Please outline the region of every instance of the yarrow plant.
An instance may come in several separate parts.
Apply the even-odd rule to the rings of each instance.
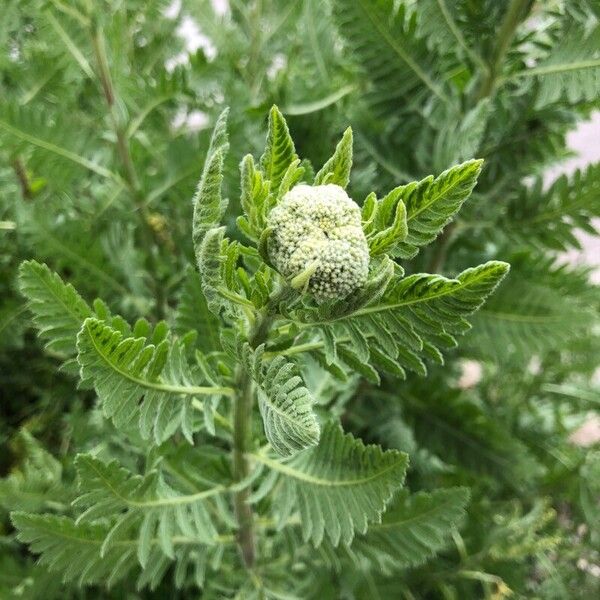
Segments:
[[[151,447],[142,472],[90,453],[77,456],[78,489],[72,517],[13,513],[20,539],[41,555],[41,562],[65,578],[89,584],[107,577],[109,586],[136,572],[139,586],[156,586],[173,560],[181,581],[190,568],[207,594],[226,589],[240,597],[262,597],[255,578],[268,580],[271,561],[291,539],[304,540],[284,560],[306,564],[287,584],[309,594],[313,546],[331,557],[324,562],[335,572],[335,563],[353,565],[375,554],[384,570],[419,564],[442,547],[460,520],[469,496],[463,487],[412,496],[402,490],[408,459],[406,453],[365,443],[343,431],[334,395],[320,395],[324,384],[364,377],[377,380],[385,373],[404,378],[405,370],[425,370],[425,361],[442,361],[442,353],[467,326],[465,319],[493,292],[508,270],[508,264],[494,261],[466,270],[454,279],[424,274],[404,275],[404,268],[390,257],[414,255],[425,240],[433,239],[471,192],[480,170],[481,161],[469,161],[421,183],[398,186],[382,198],[370,193],[360,208],[346,193],[352,161],[352,132],[348,128],[332,157],[317,174],[298,158],[283,115],[275,106],[270,112],[266,148],[257,167],[251,154],[242,160],[239,230],[251,243],[227,237],[221,219],[227,205],[220,194],[223,166],[227,149],[226,110],[217,121],[193,204],[193,236],[198,269],[190,297],[184,297],[178,310],[215,328],[220,336],[209,344],[183,328],[171,332],[164,322],[152,327],[143,320],[131,326],[98,301],[91,306],[46,266],[30,260],[21,267],[21,286],[46,345],[67,355],[66,368],[76,367],[83,386],[94,389],[105,415],[124,436],[140,437]],[[245,568],[227,576],[240,559]],[[441,214],[438,208],[446,203],[452,208]]]
[[[600,452],[584,446],[590,412],[597,410],[600,296],[587,268],[566,262],[581,246],[580,230],[595,235],[600,214],[600,164],[549,181],[548,169],[572,154],[567,134],[600,106],[600,12],[597,0],[260,0],[221,2],[205,0],[2,0],[0,41],[0,598],[35,600],[384,599],[561,598],[598,598]]]

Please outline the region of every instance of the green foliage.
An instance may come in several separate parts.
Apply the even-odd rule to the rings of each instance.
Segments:
[[[188,268],[178,301],[176,314],[174,318],[173,329],[178,336],[183,337],[191,332],[195,333],[195,340],[200,350],[206,353],[220,350],[219,330],[219,321],[209,310],[202,291],[202,287],[200,279],[193,268]]]
[[[26,430],[22,430],[19,434],[18,440],[25,457],[21,466],[7,477],[0,481],[0,506],[8,510],[18,506],[21,510],[38,511],[47,508],[63,508],[62,502],[66,499],[65,490],[61,487],[62,464],[43,448]]]
[[[192,370],[186,360],[184,346],[180,343],[170,344],[164,337],[164,330],[155,329],[151,344],[146,344],[146,338],[124,337],[122,333],[96,319],[91,318],[85,320],[77,337],[78,361],[81,368],[81,377],[84,381],[91,380],[102,404],[104,414],[113,420],[117,427],[126,428],[137,421],[141,435],[145,439],[152,437],[157,445],[169,438],[178,427],[192,444],[193,416],[195,397],[216,396],[230,393],[229,388],[198,385],[198,373]]]
[[[311,310],[298,311],[295,316],[304,326],[317,326],[328,363],[333,363],[339,358],[362,373],[360,365],[372,366],[404,378],[406,368],[424,376],[427,371],[423,358],[443,364],[443,359],[439,348],[451,348],[457,344],[455,336],[463,334],[471,327],[465,317],[476,311],[508,272],[507,263],[493,261],[475,268],[466,270],[452,280],[436,275],[417,274],[406,277],[394,276],[374,289],[375,295],[367,298],[356,297],[351,301],[345,301]],[[378,380],[377,370],[371,369],[363,374]]]
[[[395,571],[423,563],[445,545],[448,533],[453,528],[458,526],[463,517],[469,496],[468,491],[463,488],[437,490],[430,494],[423,492],[410,496],[404,493],[399,496],[385,513],[381,523],[373,525],[366,536],[357,538],[350,551],[357,559],[376,564],[381,571],[388,574]]]
[[[246,369],[250,372],[258,387],[258,405],[263,419],[266,437],[272,447],[282,456],[288,456],[318,443],[320,430],[313,408],[314,400],[308,389],[304,387],[302,378],[296,365],[279,356],[272,360],[268,366],[263,365],[264,346],[259,347],[254,353],[248,344],[243,347],[243,360]]]
[[[569,29],[547,55],[530,69],[516,73],[513,77],[518,81],[533,78],[538,81],[539,87],[536,107],[540,107],[563,99],[567,102],[573,104],[584,101],[591,101],[597,98],[600,89],[598,81],[600,74],[600,26],[596,25],[591,31],[587,31],[582,27],[574,26]]]
[[[596,273],[569,261],[586,235],[597,236],[599,165],[548,181],[548,169],[571,155],[569,132],[598,109],[600,40],[597,1],[358,0],[229,2],[223,13],[211,1],[4,1],[0,22],[0,444],[0,597],[37,600],[128,598],[218,599],[507,598],[598,598],[598,444],[583,435],[598,404],[599,310]],[[317,303],[309,286],[316,264],[285,278],[271,261],[271,210],[299,183],[339,185],[360,206],[369,255],[368,277],[351,295]],[[184,38],[197,25],[200,33],[195,47]]]
[[[572,177],[561,176],[545,190],[542,178],[538,178],[530,188],[523,188],[518,196],[508,204],[504,230],[509,237],[516,238],[520,244],[540,248],[546,248],[557,251],[580,248],[580,243],[573,231],[576,227],[591,234],[596,234],[594,218],[600,216],[600,165],[593,165],[584,171],[577,170]],[[517,219],[521,225],[517,231],[512,230],[508,224]]]
[[[277,191],[283,179],[288,167],[297,157],[295,153],[294,143],[291,138],[287,124],[278,108],[274,105],[269,114],[268,131],[265,151],[260,159],[260,165],[265,177],[270,182],[270,191]]]
[[[107,532],[107,526],[82,524],[78,525],[66,517],[20,513],[16,512],[12,516],[12,522],[20,531],[20,541],[31,544],[32,550],[42,554],[42,563],[61,573],[64,582],[74,581],[81,584],[104,581],[109,587],[127,575],[132,568],[135,557],[133,546],[122,545],[101,556],[99,549]]]
[[[189,538],[201,545],[215,544],[216,533],[207,509],[204,505],[207,499],[226,490],[221,486],[188,495],[181,494],[169,487],[156,472],[150,472],[144,477],[134,476],[115,461],[107,464],[89,455],[78,455],[76,462],[80,490],[84,493],[75,499],[74,506],[86,508],[79,516],[77,522],[90,522],[106,519],[113,523],[100,548],[100,555],[104,556],[113,547],[117,545],[123,534],[127,534],[133,527],[139,528],[137,556],[141,566],[146,567],[156,538],[161,551],[169,557],[174,559],[173,538]]]
[[[367,93],[366,100],[372,110],[383,115],[402,96],[426,92],[444,100],[446,95],[444,89],[434,78],[434,55],[428,52],[426,45],[416,34],[416,20],[406,15],[406,10],[403,4],[398,5],[391,0],[385,0],[373,2],[366,0],[355,2],[344,0],[335,0],[333,4],[335,16],[339,24],[340,30],[347,41],[350,51],[359,54],[365,76],[372,84],[372,89]]]
[[[352,166],[352,152],[353,138],[351,128],[347,128],[332,157],[327,161],[316,175],[314,181],[315,185],[330,184],[335,184],[340,186],[346,188],[349,182],[351,168]]]
[[[481,161],[474,160],[452,168],[445,172],[435,179],[431,176],[416,184],[410,184],[404,188],[400,194],[406,206],[408,230],[408,236],[405,242],[396,250],[396,254],[403,258],[412,258],[418,251],[419,247],[431,243],[440,232],[461,208],[462,204],[470,195],[481,169]]]
[[[221,198],[221,185],[223,177],[223,165],[229,145],[227,138],[226,126],[228,110],[226,108],[219,117],[215,126],[207,154],[198,188],[193,200],[193,225],[192,236],[199,268],[201,268],[199,249],[208,230],[219,222],[228,204]]]
[[[595,288],[587,283],[587,271],[579,271],[556,265],[539,258],[535,261],[528,254],[526,262],[523,256],[514,258],[510,287],[500,290],[485,308],[474,317],[474,330],[470,342],[478,347],[478,352],[483,355],[487,353],[498,361],[517,359],[524,362],[533,354],[563,347],[568,341],[579,338],[596,323],[597,313],[591,306],[595,293]]]
[[[29,301],[29,306],[34,316],[34,322],[42,338],[46,343],[46,349],[64,356],[65,359],[73,359],[76,353],[75,338],[84,320],[92,315],[92,311],[87,304],[70,284],[65,284],[57,274],[52,272],[45,264],[41,264],[34,261],[23,262],[20,268],[19,282],[21,291]]]
[[[376,445],[366,446],[350,434],[344,434],[338,425],[329,423],[324,428],[318,445],[285,462],[279,462],[262,455],[253,455],[254,459],[263,464],[273,472],[265,480],[256,495],[260,497],[277,484],[274,509],[283,524],[295,507],[299,509],[304,539],[318,546],[323,540],[325,533],[335,547],[341,542],[347,546],[352,542],[355,532],[366,533],[370,521],[378,522],[394,491],[402,485],[408,460],[406,454],[394,450],[384,451]],[[338,510],[339,505],[344,503],[346,510]]]

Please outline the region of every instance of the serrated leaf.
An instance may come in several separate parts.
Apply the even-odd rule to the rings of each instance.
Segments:
[[[71,284],[65,283],[57,274],[53,272],[44,264],[31,260],[21,264],[19,274],[19,282],[20,290],[28,300],[30,309],[34,315],[33,320],[41,338],[46,341],[46,349],[64,355],[65,359],[72,359],[76,353],[76,338],[82,322],[93,314],[91,309]]]
[[[457,527],[463,516],[469,497],[469,492],[467,488],[438,489],[430,493],[423,492],[411,495],[402,491],[385,513],[380,524],[373,524],[365,536],[358,536],[349,549],[349,554],[360,560],[376,564],[378,569],[387,575],[404,568],[411,567],[424,563],[448,543],[453,528]]]
[[[542,176],[537,177],[531,185],[521,187],[518,193],[507,203],[505,216],[500,223],[504,233],[512,243],[530,247],[564,252],[573,248],[580,249],[581,245],[580,240],[574,234],[574,225],[593,235],[597,235],[598,223],[596,219],[600,216],[600,164],[596,163],[588,166],[585,170],[578,170],[570,176],[561,175],[549,187]],[[519,223],[519,227],[514,226],[515,221]]]
[[[323,166],[319,172],[315,175],[314,185],[333,184],[346,188],[349,182],[352,163],[352,147],[353,143],[352,130],[349,126],[345,131],[340,142],[338,144],[333,155]]]
[[[469,335],[467,342],[476,356],[480,356],[503,362],[513,360],[525,362],[533,355],[543,356],[550,351],[565,348],[569,342],[580,338],[593,329],[598,321],[598,312],[591,306],[598,290],[587,283],[587,274],[562,266],[553,265],[552,261],[531,253],[524,258],[515,257],[515,264],[507,281],[474,318],[474,331]]]
[[[270,190],[271,194],[276,194],[286,171],[291,163],[298,158],[295,152],[295,148],[285,119],[277,107],[273,105],[269,114],[268,131],[265,151],[261,157],[260,161],[260,165],[266,179],[270,180]]]
[[[12,523],[18,532],[17,536],[20,541],[29,545],[32,552],[40,555],[39,562],[51,572],[57,574],[63,582],[74,582],[79,585],[100,584],[109,589],[127,577],[137,576],[140,571],[136,550],[139,541],[132,530],[128,536],[123,536],[102,555],[100,551],[110,530],[110,526],[107,522],[87,523],[76,523],[68,517],[12,512],[11,517]],[[147,568],[137,577],[137,589],[148,587],[155,589],[164,577],[172,560],[159,549],[159,539],[153,538],[147,542],[149,546]],[[173,536],[170,541],[175,549],[175,563],[187,567],[190,561],[187,552],[190,539]],[[194,556],[196,563],[207,559],[202,553],[204,547],[195,543],[196,552]],[[219,558],[220,546],[217,546],[215,559],[211,567],[218,569],[220,562]]]
[[[265,180],[262,171],[256,169],[252,155],[248,154],[243,159],[240,165],[241,193],[241,205],[247,218],[241,216],[238,219],[238,225],[247,237],[254,241],[259,238],[265,226],[265,220],[268,212],[274,199],[274,195],[269,195],[269,182]]]
[[[141,565],[146,566],[153,540],[163,538],[160,547],[168,556],[173,557],[173,537],[180,538],[185,537],[196,540],[198,544],[215,544],[217,533],[212,522],[206,502],[210,498],[227,490],[223,485],[200,490],[191,494],[181,494],[167,484],[157,472],[151,472],[143,476],[131,473],[114,461],[106,463],[90,455],[77,455],[76,465],[80,495],[74,500],[73,505],[87,509],[78,517],[78,522],[108,519],[112,526],[102,544],[100,553],[104,554],[117,543],[122,535],[130,535],[132,530],[139,531],[139,544],[136,551]]]
[[[177,308],[174,319],[174,331],[178,336],[183,336],[192,331],[198,332],[196,339],[197,347],[207,353],[220,350],[219,330],[220,324],[218,320],[209,310],[203,292],[200,276],[193,268],[188,267],[178,300]]]
[[[336,351],[350,366],[375,383],[379,378],[368,360],[355,355],[358,344],[357,331],[367,340],[369,351],[373,348],[384,354],[398,366],[385,361],[387,367],[399,371],[398,367],[414,371],[422,375],[426,374],[425,356],[439,363],[439,348],[447,348],[457,344],[454,336],[463,334],[471,328],[465,318],[478,309],[503,279],[509,270],[509,264],[497,261],[491,261],[478,267],[465,270],[452,280],[438,275],[417,274],[406,277],[394,276],[385,286],[381,293],[365,306],[340,313],[338,305],[295,311],[292,316],[304,324],[314,324],[321,338],[329,360],[333,361]]]
[[[440,67],[435,63],[436,56],[429,51],[423,40],[418,37],[414,18],[406,16],[406,6],[391,0],[336,0],[332,3],[334,16],[339,26],[340,34],[345,38],[349,54],[353,55],[363,69],[364,75],[372,84],[365,96],[369,107],[378,115],[388,115],[397,109],[398,103],[406,98],[413,100],[416,93],[432,94],[444,102],[447,100],[445,90],[439,85],[436,70]]]
[[[169,437],[179,426],[188,436],[193,427],[189,421],[193,412],[186,408],[195,398],[226,394],[229,390],[225,388],[195,385],[195,378],[185,358],[185,350],[179,342],[169,343],[166,339],[157,346],[147,345],[144,338],[125,337],[118,331],[93,318],[87,318],[77,338],[78,358],[82,378],[91,380],[102,404],[104,414],[114,422],[117,427],[128,428],[136,422],[142,436],[147,439],[152,436],[156,443],[160,443]]]
[[[536,108],[540,108],[563,99],[565,103],[575,104],[587,101],[594,101],[600,93],[600,25],[596,25],[591,31],[586,32],[585,28],[575,24],[567,29],[558,43],[554,45],[548,56],[532,67],[513,74],[506,79],[518,81],[536,79],[539,86],[536,101]]]
[[[405,205],[402,199],[403,187],[394,189],[381,200],[373,203],[369,220],[365,225],[366,229],[371,232],[367,237],[371,257],[389,253],[393,255],[396,249],[406,238],[408,234],[407,214]]]
[[[227,287],[223,272],[226,255],[223,251],[225,231],[225,227],[216,227],[218,228],[208,230],[198,249],[197,257],[200,274],[200,279],[205,298],[209,309],[215,316],[219,316],[231,306],[223,296],[223,292]]]
[[[420,181],[403,186],[399,196],[406,206],[408,233],[406,240],[398,244],[395,254],[404,258],[414,257],[422,246],[431,243],[460,209],[465,200],[469,197],[477,181],[482,165],[482,160],[470,160],[445,171],[436,178],[430,176]]]
[[[229,147],[226,128],[228,109],[225,109],[217,119],[196,193],[193,199],[193,212],[192,237],[199,268],[200,264],[199,254],[201,245],[208,230],[219,225],[227,204],[221,197],[221,187],[223,176],[223,167],[224,159]]]
[[[19,455],[23,455],[21,461],[13,466],[11,473],[0,479],[0,506],[9,511],[14,509],[30,511],[37,511],[42,510],[52,503],[59,506],[63,502],[69,499],[69,492],[61,482],[62,470],[62,464],[48,452],[44,448],[26,429],[21,429],[13,442],[18,444]]]
[[[243,351],[245,364],[258,386],[258,402],[261,415],[263,419],[265,434],[269,442],[276,452],[283,456],[289,456],[317,444],[319,440],[320,428],[313,410],[314,400],[311,393],[305,386],[298,367],[281,356],[276,357],[266,367],[262,361],[263,346],[254,353],[247,344]]]
[[[304,541],[311,540],[315,546],[320,545],[326,534],[333,545],[350,544],[356,532],[365,533],[370,522],[379,522],[382,514],[395,491],[402,486],[408,459],[406,454],[395,450],[384,451],[377,445],[365,445],[350,434],[344,434],[337,423],[329,423],[323,429],[319,443],[316,447],[306,450],[287,460],[279,462],[263,456],[252,455],[259,461],[278,473],[279,487],[274,499],[280,518],[284,520],[294,508],[300,512]]]
[[[39,515],[16,512],[11,514],[12,522],[18,532],[18,540],[28,544],[32,552],[40,554],[40,563],[53,572],[60,574],[63,581],[75,581],[81,585],[99,582],[103,582],[108,586],[125,577],[136,565],[135,544],[122,544],[113,548],[101,558],[100,547],[108,532],[108,526],[104,524],[77,524],[70,518],[51,515]]]

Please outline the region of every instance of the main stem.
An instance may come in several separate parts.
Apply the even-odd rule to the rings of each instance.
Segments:
[[[246,455],[251,450],[252,432],[253,385],[251,379],[245,369],[238,365],[235,384],[236,394],[234,404],[233,427],[233,472],[235,481],[239,482],[245,479],[250,473],[250,467]],[[237,539],[244,564],[249,569],[253,567],[256,557],[256,552],[252,506],[247,502],[251,491],[247,487],[235,493],[234,498],[234,506],[238,526]],[[275,303],[271,302],[259,316],[249,337],[249,344],[254,349],[261,344],[266,341],[273,319],[272,309]]]
[[[236,482],[241,481],[249,475],[249,464],[245,453],[250,449],[251,437],[252,403],[252,382],[243,368],[239,367],[236,379],[236,395],[234,404],[233,431],[233,474]],[[234,493],[234,503],[235,513],[238,525],[237,540],[244,564],[248,568],[252,568],[256,556],[252,507],[248,502],[249,490],[246,488]]]

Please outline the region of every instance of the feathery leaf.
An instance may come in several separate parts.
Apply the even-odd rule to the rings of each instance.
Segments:
[[[320,431],[319,425],[313,410],[314,399],[304,384],[299,370],[295,364],[280,356],[271,361],[266,367],[263,363],[264,346],[260,346],[254,353],[246,343],[243,350],[243,360],[246,368],[258,385],[258,402],[264,425],[265,434],[269,442],[276,452],[283,456],[289,456],[318,443]]]
[[[333,184],[346,188],[349,182],[352,163],[352,147],[353,141],[352,130],[349,126],[345,131],[340,142],[338,144],[333,155],[323,166],[319,172],[315,175],[314,185]]]
[[[393,450],[384,451],[378,446],[372,445],[366,446],[350,434],[344,434],[337,423],[328,423],[323,429],[319,443],[316,447],[306,450],[287,460],[279,462],[261,455],[252,456],[274,472],[265,479],[265,487],[272,486],[278,478],[280,485],[275,496],[276,509],[283,524],[294,507],[300,512],[304,541],[311,540],[316,546],[320,545],[325,533],[335,547],[342,541],[345,545],[351,544],[355,532],[363,533],[367,531],[369,522],[379,522],[387,504],[395,491],[402,486],[408,459],[406,454]],[[265,488],[258,490],[257,495],[265,492]]]
[[[276,194],[287,170],[290,164],[298,158],[296,154],[294,145],[285,119],[277,107],[273,106],[270,111],[269,116],[268,131],[265,150],[260,159],[260,165],[266,179],[270,181],[270,192]]]
[[[192,237],[199,268],[201,268],[200,261],[200,248],[208,229],[218,226],[227,204],[221,197],[221,186],[223,178],[223,163],[229,146],[226,127],[228,112],[226,108],[219,117],[215,125],[201,176],[196,193],[193,199],[193,214]]]
[[[457,526],[464,515],[464,510],[469,498],[468,488],[435,489],[432,493],[423,492],[411,495],[404,491],[400,492],[385,512],[381,523],[373,524],[365,536],[358,536],[348,550],[349,554],[376,565],[379,570],[388,575],[398,570],[424,563],[442,548],[448,541],[453,528]]]
[[[195,397],[216,396],[230,393],[229,388],[196,385],[197,374],[193,373],[185,357],[185,352],[181,343],[164,340],[156,346],[146,344],[145,338],[124,337],[122,333],[94,318],[87,318],[77,338],[78,357],[82,379],[91,380],[101,401],[104,414],[113,420],[118,427],[127,428],[137,419],[141,434],[146,440],[152,436],[157,444],[164,442],[179,426],[191,444],[193,427],[193,401]]]
[[[33,321],[39,332],[40,337],[45,340],[47,349],[65,356],[65,359],[71,359],[71,367],[76,353],[76,339],[82,323],[87,318],[92,316],[92,310],[71,285],[63,282],[61,278],[44,264],[33,260],[22,263],[19,273],[19,283],[21,292],[28,298],[30,310],[34,313]]]

